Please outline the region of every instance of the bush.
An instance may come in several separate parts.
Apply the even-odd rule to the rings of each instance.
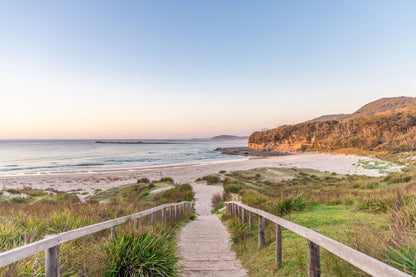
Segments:
[[[150,183],[150,180],[147,178],[139,178],[137,181],[137,183],[142,183],[146,184]]]
[[[236,194],[240,192],[240,190],[244,189],[246,187],[243,184],[237,181],[234,181],[230,182],[225,185],[224,186],[224,191],[230,193],[236,193]]]
[[[170,177],[164,177],[160,179],[159,182],[168,182],[172,183],[175,181]]]
[[[290,213],[293,211],[300,211],[305,209],[307,205],[306,201],[303,196],[303,195],[299,193],[294,197],[283,199],[279,202],[277,210],[277,215],[282,216]]]
[[[150,231],[141,233],[129,232],[122,235],[119,231],[115,238],[109,242],[106,251],[107,264],[104,276],[178,276],[182,268],[178,264],[179,258],[176,254],[175,242],[169,233],[164,231]]]
[[[221,181],[220,177],[219,177],[215,175],[209,175],[202,178],[202,179],[206,181],[208,186],[209,185],[220,183]]]
[[[229,193],[225,192],[221,193],[223,194],[218,193],[213,196],[211,201],[214,208],[213,210],[214,212],[220,209],[224,206],[224,202],[228,201],[231,199],[231,195]]]

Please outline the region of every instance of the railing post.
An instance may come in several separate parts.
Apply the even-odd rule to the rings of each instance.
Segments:
[[[59,277],[59,244],[46,250],[45,251],[45,276],[48,277]],[[51,236],[47,236],[44,238],[52,237],[53,235]]]
[[[178,220],[178,205],[175,205],[175,221]]]
[[[244,225],[246,222],[246,211],[243,207],[242,209],[242,224]]]
[[[173,208],[174,207],[170,206],[170,222],[173,222]]]
[[[276,265],[277,265],[281,264],[282,260],[282,227],[278,224],[276,224],[276,254],[275,261]]]
[[[249,213],[249,230],[252,231],[253,229],[253,215],[251,211]]]
[[[155,227],[156,223],[155,213],[153,210],[152,215],[152,226]]]
[[[308,261],[308,277],[320,277],[320,272],[321,274],[320,267],[320,249],[319,245],[316,244],[311,241],[307,240],[307,247],[308,247],[307,251]],[[318,232],[319,234],[319,231],[315,231]]]
[[[118,226],[112,226],[110,230],[111,230],[111,236],[113,239],[116,235],[116,227]]]
[[[166,224],[166,208],[165,206],[162,210],[162,220],[163,224]]]
[[[263,247],[265,244],[265,221],[264,217],[259,215],[258,224],[258,245],[259,247]]]
[[[140,227],[140,217],[138,217],[137,219],[136,217],[135,223],[136,229],[139,229]]]

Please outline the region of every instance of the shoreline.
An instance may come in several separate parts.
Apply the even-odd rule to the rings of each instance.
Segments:
[[[151,180],[158,180],[165,177],[170,177],[174,179],[176,183],[188,183],[194,181],[198,178],[224,170],[228,171],[245,170],[256,168],[266,167],[308,168],[322,171],[333,172],[341,174],[352,174],[372,176],[383,176],[377,169],[367,169],[357,166],[361,160],[371,160],[367,157],[363,157],[315,153],[305,153],[285,156],[263,157],[248,158],[212,161],[150,166],[137,168],[129,168],[99,171],[99,170],[80,172],[62,171],[57,174],[47,174],[12,176],[0,176],[0,189],[29,187],[35,189],[51,189],[68,192],[86,192],[93,195],[95,189],[100,189],[104,190],[114,187],[127,184],[135,183],[137,179],[146,177]],[[86,196],[79,195],[82,199]]]

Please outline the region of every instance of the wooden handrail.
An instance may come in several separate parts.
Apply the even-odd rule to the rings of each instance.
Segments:
[[[242,214],[246,214],[245,212],[241,213],[240,208],[251,213],[257,214],[259,218],[263,218],[275,223],[279,226],[283,227],[295,233],[308,240],[308,246],[310,242],[323,248],[365,272],[373,276],[392,277],[407,277],[412,276],[377,260],[367,255],[327,237],[315,231],[289,221],[261,210],[246,205],[235,201],[225,202],[227,206],[227,211],[241,218]],[[263,241],[262,240],[259,233],[259,242]]]
[[[96,224],[80,228],[57,234],[49,235],[43,239],[23,246],[0,253],[0,268],[29,257],[43,251],[47,251],[63,243],[114,227],[132,220],[136,220],[147,215],[153,215],[157,212],[169,208],[175,207],[176,212],[179,206],[183,206],[183,213],[190,212],[191,208],[195,204],[193,202],[183,201],[183,202],[164,204],[150,209],[126,216]],[[55,273],[48,276],[58,276]],[[175,219],[177,219],[179,215],[175,214]],[[161,221],[166,223],[166,218]],[[166,217],[166,213],[161,214]],[[48,272],[48,268],[46,268],[46,272]]]

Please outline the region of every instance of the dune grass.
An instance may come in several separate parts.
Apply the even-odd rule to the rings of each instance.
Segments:
[[[172,188],[153,194],[148,192],[155,188],[149,188],[148,184],[141,183],[128,185],[106,191],[99,191],[86,202],[81,202],[76,194],[48,191],[24,189],[14,191],[14,195],[0,194],[0,252],[42,239],[47,235],[58,233],[82,227],[131,214],[168,202],[178,202],[193,199],[192,187],[188,185],[175,185],[173,180],[164,180],[155,183],[155,187],[168,185]],[[110,231],[107,230],[62,244],[60,248],[61,270],[61,276],[103,276],[105,267],[108,262],[105,250],[110,240]],[[7,267],[0,269],[0,276],[44,276],[44,254],[40,253]],[[121,231],[128,232],[135,228],[133,223],[123,225]],[[141,221],[143,226],[150,225],[150,218],[145,218]],[[160,222],[160,214],[156,220]]]

